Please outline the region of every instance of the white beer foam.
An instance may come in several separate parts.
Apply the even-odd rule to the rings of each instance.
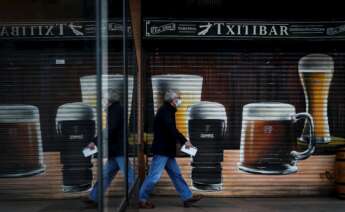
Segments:
[[[187,116],[187,120],[200,119],[215,119],[222,120],[226,121],[227,119],[225,108],[222,104],[215,102],[203,101],[201,101],[197,103],[192,105],[188,108]]]
[[[117,91],[120,97],[120,101],[123,105],[124,89],[124,85],[125,75],[121,74],[102,74],[102,100],[108,99],[108,89],[113,89]],[[81,77],[80,80],[82,98],[82,102],[86,103],[90,105],[96,109],[97,93],[97,75],[87,75]],[[128,94],[127,92],[128,100],[128,119],[130,118],[132,107],[132,103],[134,84],[134,76],[128,76]],[[96,116],[95,110],[94,114],[95,118]]]
[[[163,93],[170,89],[176,90],[178,92],[184,92],[191,93],[200,92],[200,88],[202,85],[203,78],[201,76],[197,75],[169,74],[165,75],[153,75],[152,78],[152,84],[154,88],[159,88],[152,91],[155,93],[159,93],[163,92]]]
[[[39,111],[38,107],[31,105],[24,105],[14,104],[12,105],[0,105],[0,123],[18,123],[33,122],[37,122],[39,125]]]
[[[263,102],[259,103],[251,103],[244,106],[243,109],[242,119],[243,121],[254,120],[291,120],[293,115],[295,114],[295,108],[293,105],[284,103],[274,102]]]
[[[299,62],[298,66],[299,72],[306,73],[332,73],[334,70],[334,63],[333,58],[325,54],[308,54],[300,59]]]
[[[111,88],[116,90],[119,94],[121,96],[120,99],[121,101],[124,90],[124,85],[125,75],[119,74],[105,74],[103,75],[102,76],[102,93],[106,99],[108,94],[107,89]],[[83,102],[88,102],[96,98],[97,88],[97,76],[95,75],[88,75],[86,76],[82,76],[80,79],[81,89]],[[133,89],[134,77],[132,76],[128,76],[128,94],[129,96],[128,103],[131,104]]]
[[[216,102],[202,101],[199,102],[194,104],[189,107],[188,108],[186,116],[187,116],[187,122],[190,120],[198,119],[207,120],[223,120],[225,124],[225,129],[227,129],[227,118],[225,106],[221,104]]]
[[[200,101],[203,81],[202,77],[198,75],[178,74],[166,74],[164,75],[153,75],[151,79],[153,95],[154,110],[155,114],[161,105],[159,105],[163,103],[163,99],[164,93],[170,89],[174,90],[182,96],[192,99],[196,101]]]
[[[70,103],[64,104],[59,107],[57,111],[56,119],[56,123],[60,122],[61,121],[66,121],[85,120],[94,120],[94,117],[92,107],[84,103],[80,102],[73,102],[75,103]]]
[[[92,108],[90,105],[80,102],[76,102],[72,103],[67,103],[62,105],[58,108],[55,121],[56,125],[56,129],[59,133],[61,132],[61,128],[60,128],[58,123],[62,121],[71,121],[90,120],[94,120],[94,113]]]

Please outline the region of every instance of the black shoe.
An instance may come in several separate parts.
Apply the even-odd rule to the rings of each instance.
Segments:
[[[88,197],[82,197],[82,200],[87,207],[88,208],[97,208],[98,206],[97,202],[96,202],[92,200]]]
[[[184,207],[188,208],[189,207],[190,207],[195,203],[201,200],[203,197],[202,195],[193,195],[191,198],[183,202]]]
[[[155,205],[151,202],[150,201],[142,202],[140,200],[139,204],[139,208],[142,209],[151,209],[155,208]]]

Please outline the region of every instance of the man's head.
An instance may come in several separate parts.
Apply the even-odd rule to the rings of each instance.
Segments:
[[[120,96],[116,89],[110,88],[108,90],[108,100],[107,98],[108,104],[111,104],[116,102],[120,102]]]
[[[182,101],[179,95],[176,91],[172,90],[168,90],[165,94],[164,97],[164,101],[170,104],[174,107],[177,108],[181,105]]]

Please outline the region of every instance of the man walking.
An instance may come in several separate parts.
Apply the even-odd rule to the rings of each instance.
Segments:
[[[123,151],[124,145],[123,125],[124,117],[123,108],[120,102],[120,98],[118,93],[113,89],[108,89],[109,95],[108,102],[106,103],[107,107],[107,118],[108,146],[108,160],[104,167],[102,176],[103,178],[103,190],[106,191],[119,170],[123,173],[125,172],[125,168],[126,158]],[[98,198],[99,192],[98,182],[96,182],[93,187],[87,198],[84,198],[84,202],[91,206],[96,207]],[[134,182],[134,171],[130,163],[128,161],[128,169],[127,176],[128,182],[128,186],[130,189]],[[96,146],[93,142],[87,146],[92,149]]]
[[[170,90],[165,93],[164,99],[164,103],[157,112],[154,122],[154,138],[152,148],[153,156],[149,172],[140,189],[139,194],[139,207],[145,209],[154,208],[154,204],[148,200],[151,193],[155,185],[159,181],[164,169],[166,170],[182,200],[184,207],[189,207],[194,203],[200,200],[203,196],[197,195],[193,196],[191,191],[182,176],[178,165],[175,158],[176,156],[176,143],[179,142],[186,145],[186,149],[192,147],[192,144],[178,131],[176,127],[175,114],[182,101],[177,93],[172,90]]]

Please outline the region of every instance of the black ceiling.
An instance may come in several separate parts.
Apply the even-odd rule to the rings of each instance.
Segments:
[[[341,11],[342,6],[328,3],[330,2],[325,1],[318,3],[315,1],[309,1],[313,3],[305,4],[304,5],[302,0],[296,2],[294,1],[282,1],[277,0],[272,3],[271,1],[257,1],[239,0],[235,1],[231,0],[142,0],[143,17],[149,17],[182,18],[219,19],[268,20],[272,21],[277,20],[323,20],[327,21],[336,20],[345,20],[345,12]]]

